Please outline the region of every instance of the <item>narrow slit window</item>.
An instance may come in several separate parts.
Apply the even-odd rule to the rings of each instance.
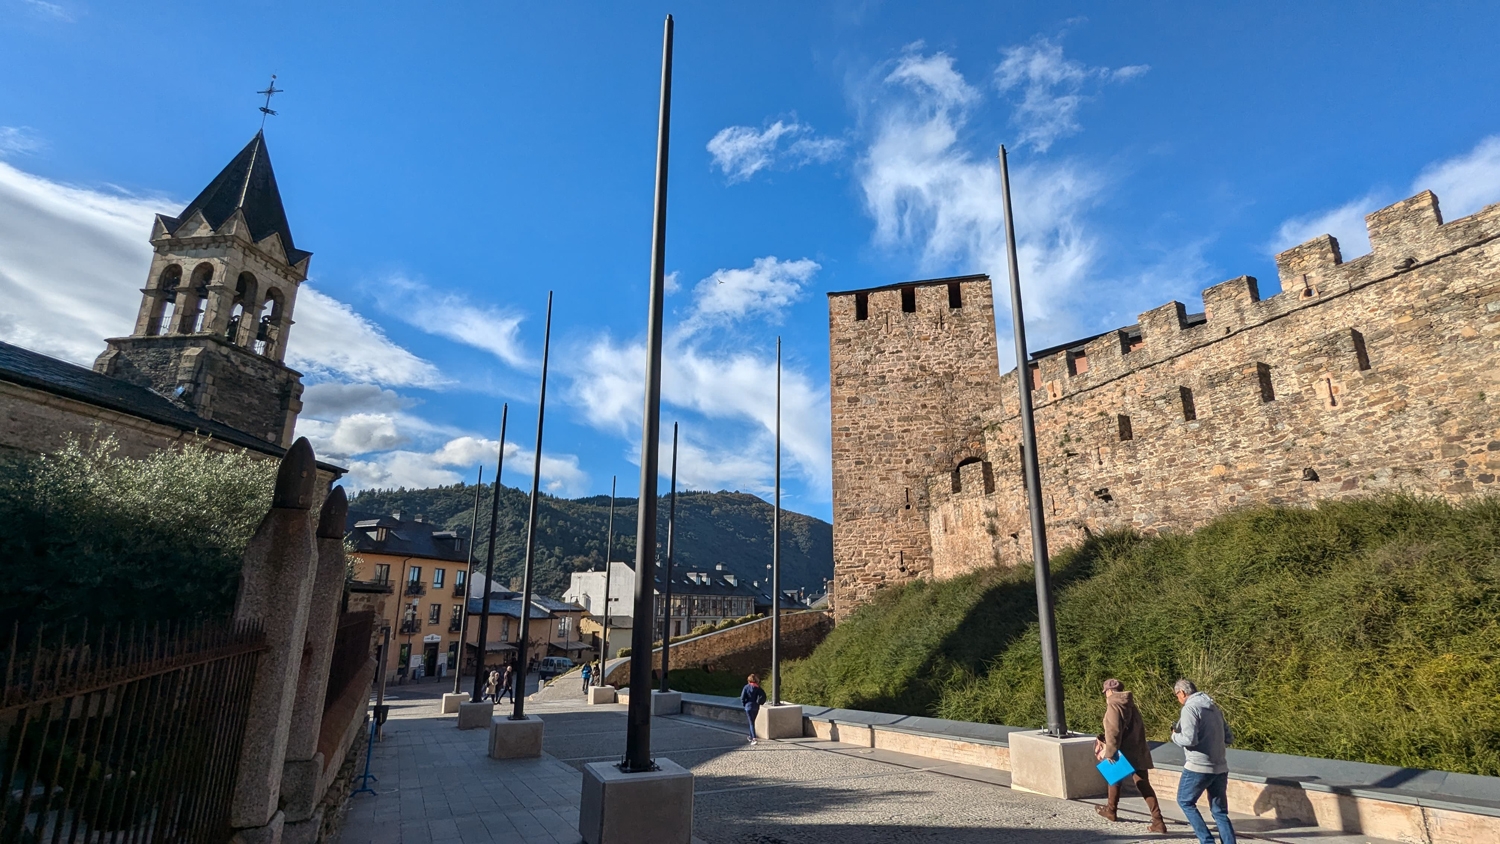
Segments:
[[[1039,364],[1035,363],[1031,363],[1027,365],[1031,389],[1036,390],[1041,389],[1043,385],[1041,381]]]
[[[860,292],[855,294],[855,319],[858,321],[863,321],[868,319],[868,293]]]
[[[1369,370],[1371,366],[1364,336],[1360,331],[1351,329],[1350,333],[1358,368],[1361,371]]]
[[[1118,437],[1121,442],[1133,440],[1133,432],[1131,420],[1128,415],[1121,414],[1117,415]]]
[[[1190,422],[1197,420],[1197,414],[1194,396],[1192,389],[1182,385],[1179,389],[1179,394],[1182,407],[1182,412],[1184,421]]]
[[[903,287],[901,290],[901,303],[902,311],[908,313],[914,313],[916,309],[915,287]]]
[[[983,484],[985,494],[993,494],[995,490],[995,482],[992,464],[988,461],[982,461],[982,468]]]
[[[1275,401],[1276,397],[1271,375],[1271,367],[1265,363],[1257,363],[1256,368],[1259,387],[1262,403],[1269,403]]]
[[[950,309],[958,309],[962,308],[962,296],[960,283],[952,282],[947,285],[948,295],[948,301]]]
[[[1067,357],[1068,371],[1070,376],[1076,376],[1089,372],[1089,364],[1086,351],[1082,349],[1078,349],[1067,352]]]
[[[960,474],[961,467],[954,469],[951,474],[951,492],[956,494],[962,492],[962,484]]]

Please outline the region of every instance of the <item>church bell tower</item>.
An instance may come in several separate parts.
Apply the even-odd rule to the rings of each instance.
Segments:
[[[155,251],[133,334],[112,339],[93,367],[98,372],[149,388],[199,416],[225,424],[280,446],[290,446],[303,391],[299,373],[283,364],[297,290],[306,277],[311,253],[295,248],[262,132],[258,134],[176,217],[157,215],[150,238]]]

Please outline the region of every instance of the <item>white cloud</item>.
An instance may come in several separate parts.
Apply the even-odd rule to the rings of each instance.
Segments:
[[[735,321],[754,315],[778,316],[782,310],[800,297],[803,285],[821,266],[807,258],[791,261],[782,261],[773,256],[756,258],[750,268],[719,269],[696,285],[693,310],[683,330],[689,334],[711,325]]]
[[[405,487],[412,488],[452,484],[472,480],[477,465],[492,467],[496,456],[497,441],[470,436],[454,437],[429,451],[409,450],[388,450],[366,458],[348,461],[348,483],[353,489]],[[588,490],[589,476],[579,468],[578,456],[570,454],[549,454],[544,452],[541,463],[541,488],[554,495],[575,496],[584,494]],[[528,489],[535,452],[508,441],[505,447],[505,478],[510,485]]]
[[[302,414],[314,418],[329,419],[356,412],[397,412],[409,404],[393,390],[385,389],[373,384],[358,383],[323,382],[307,386],[302,394],[303,408]]]
[[[29,127],[0,126],[0,157],[19,154],[26,154],[38,151],[46,146],[45,141]]]
[[[921,55],[908,53],[871,96],[875,103],[866,116],[870,140],[857,168],[867,211],[875,221],[875,244],[894,251],[913,251],[922,272],[986,272],[996,279],[1005,279],[1007,261],[998,165],[993,159],[975,159],[962,135],[980,98],[977,90],[967,84],[946,54]],[[1030,163],[1012,169],[1019,260],[1026,297],[1028,324],[1038,326],[1037,337],[1059,336],[1075,330],[1062,302],[1094,263],[1097,246],[1082,218],[1105,184],[1098,173],[1072,162]]]
[[[508,310],[490,305],[476,305],[459,293],[436,291],[425,283],[400,276],[394,276],[386,280],[384,294],[380,302],[382,309],[427,332],[488,352],[512,367],[531,368],[535,364],[525,354],[519,339],[519,327],[524,317]]]
[[[779,162],[790,167],[830,161],[842,154],[844,142],[835,138],[817,136],[810,127],[800,123],[778,120],[761,131],[748,126],[733,126],[722,129],[706,144],[716,166],[725,173],[731,183],[747,180],[757,172],[771,167]],[[783,138],[793,139],[783,151],[780,147]]]
[[[1413,194],[1430,189],[1438,196],[1445,220],[1453,220],[1474,213],[1488,204],[1500,201],[1500,134],[1482,139],[1470,152],[1428,166],[1421,171],[1410,189]]]
[[[312,375],[331,378],[338,377],[395,386],[441,387],[448,383],[434,365],[390,340],[381,328],[357,312],[349,305],[334,299],[304,283],[299,290],[293,310],[296,324],[291,335],[286,356],[288,365]]]
[[[1058,139],[1078,132],[1081,128],[1077,120],[1077,110],[1087,98],[1083,88],[1090,82],[1125,81],[1142,75],[1150,69],[1142,64],[1113,69],[1088,66],[1065,57],[1061,45],[1049,39],[1039,37],[1030,44],[1011,46],[1003,50],[1003,59],[995,72],[995,83],[1002,93],[1020,91],[1021,95],[1011,119],[1022,130],[1016,146],[1027,144],[1043,153]]]
[[[73,23],[76,19],[74,14],[64,6],[47,0],[21,0],[38,15],[66,23]]]
[[[1364,218],[1366,214],[1386,204],[1381,195],[1371,193],[1335,208],[1286,220],[1279,226],[1269,248],[1274,254],[1294,247],[1325,234],[1331,234],[1339,241],[1341,253],[1346,259],[1367,253],[1371,249]]]

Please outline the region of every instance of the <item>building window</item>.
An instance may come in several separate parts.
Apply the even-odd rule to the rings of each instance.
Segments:
[[[858,321],[863,321],[868,319],[868,294],[863,292],[855,293],[855,319]]]
[[[420,566],[415,566],[408,569],[408,581],[414,583],[420,583],[421,579],[421,572],[422,570]]]
[[[435,588],[443,588],[445,577],[445,569],[438,568],[434,570],[432,586]]]
[[[947,285],[949,305],[950,309],[958,309],[962,308],[962,296],[960,283],[955,282],[951,282]]]
[[[569,618],[566,616],[560,616],[557,621],[557,638],[564,640],[568,637],[569,631]]]
[[[459,646],[459,641],[454,641],[449,643],[447,654],[447,666],[451,672],[457,668],[457,662]]]
[[[436,624],[439,622],[441,613],[441,604],[431,604],[430,609],[428,623],[431,624]]]
[[[1126,441],[1133,440],[1133,431],[1130,417],[1128,415],[1121,414],[1117,415],[1118,437],[1120,441]]]
[[[467,570],[461,569],[455,572],[455,590],[461,592],[466,585],[467,577]]]
[[[1271,367],[1265,363],[1256,363],[1257,377],[1260,391],[1261,399],[1264,403],[1275,401],[1276,397],[1274,387],[1271,376]]]
[[[1197,420],[1197,415],[1193,391],[1184,385],[1179,388],[1179,396],[1182,408],[1183,420],[1189,422]]]
[[[384,584],[390,582],[390,564],[376,564],[374,567],[374,582]]]
[[[1086,351],[1081,349],[1066,352],[1068,371],[1070,376],[1075,376],[1087,373],[1089,369],[1089,365]]]
[[[1027,365],[1030,382],[1030,386],[1032,390],[1037,390],[1042,388],[1040,372],[1040,368],[1038,363],[1033,362]]]
[[[904,287],[900,289],[902,311],[908,313],[914,313],[916,309],[915,287]]]
[[[1350,333],[1356,358],[1358,369],[1362,371],[1369,370],[1371,366],[1364,336],[1361,332],[1351,329]]]

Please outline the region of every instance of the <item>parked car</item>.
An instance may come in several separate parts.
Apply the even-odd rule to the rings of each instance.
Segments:
[[[571,659],[564,657],[545,657],[538,666],[539,679],[546,680],[561,675],[572,669],[574,664]]]

